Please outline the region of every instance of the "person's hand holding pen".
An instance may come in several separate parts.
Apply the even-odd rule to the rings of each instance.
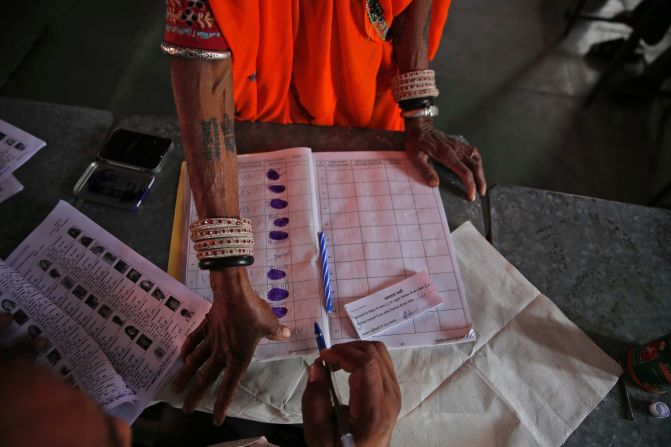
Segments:
[[[389,446],[393,429],[401,407],[401,395],[391,359],[384,344],[377,342],[356,341],[337,345],[320,352],[320,356],[309,369],[307,386],[302,398],[302,408],[305,438],[309,446],[340,446],[340,434],[336,422],[330,394],[329,373],[322,362],[326,362],[334,369],[342,369],[349,373],[350,398],[349,405],[343,407],[346,416],[357,447],[380,446]]]

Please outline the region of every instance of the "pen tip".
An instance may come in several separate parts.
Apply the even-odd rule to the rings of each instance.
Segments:
[[[314,326],[315,335],[320,336],[318,335],[322,335],[322,331],[318,323],[316,322],[315,321]]]

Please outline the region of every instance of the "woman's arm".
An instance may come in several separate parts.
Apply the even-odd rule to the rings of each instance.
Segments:
[[[218,60],[193,60],[174,57],[171,66],[173,89],[190,183],[199,217],[239,217],[239,205],[236,149],[234,135],[234,115],[232,62],[230,58]],[[205,319],[197,329],[189,335],[182,348],[181,357],[184,363],[174,383],[174,391],[181,392],[192,382],[184,403],[184,410],[190,412],[195,408],[207,389],[225,367],[225,373],[218,392],[214,410],[214,423],[218,425],[223,421],[227,408],[261,338],[284,339],[290,336],[289,329],[281,325],[268,305],[253,292],[244,266],[211,271],[210,276],[214,298],[213,305]]]
[[[432,117],[420,117],[418,118],[405,118],[406,135],[405,148],[429,185],[434,187],[438,186],[439,180],[437,173],[430,163],[429,158],[439,162],[457,174],[466,188],[466,193],[469,200],[475,200],[476,190],[483,196],[486,192],[486,182],[480,154],[476,148],[458,139],[449,136],[433,127]],[[393,21],[392,32],[395,57],[400,73],[428,69],[428,40],[431,17],[431,0],[415,0]]]

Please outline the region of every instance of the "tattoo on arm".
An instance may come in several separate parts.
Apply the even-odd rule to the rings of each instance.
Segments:
[[[236,153],[236,148],[234,134],[234,121],[228,114],[224,113],[223,120],[221,124],[221,128],[224,138],[224,144],[227,152],[234,154]]]
[[[202,141],[203,150],[207,161],[216,160],[220,160],[220,148],[219,129],[217,121],[215,118],[212,118],[201,121]]]

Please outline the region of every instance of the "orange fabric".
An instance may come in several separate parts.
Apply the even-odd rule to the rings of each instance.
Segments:
[[[382,39],[369,17],[366,0],[210,0],[210,5],[220,29],[233,54],[234,88],[237,119],[267,121],[286,123],[304,123],[402,130],[403,123],[389,87],[391,77],[397,73],[391,42]],[[437,50],[451,0],[433,0],[429,42],[429,57],[433,58]],[[404,10],[412,0],[379,0],[387,26],[392,27],[394,18]]]

